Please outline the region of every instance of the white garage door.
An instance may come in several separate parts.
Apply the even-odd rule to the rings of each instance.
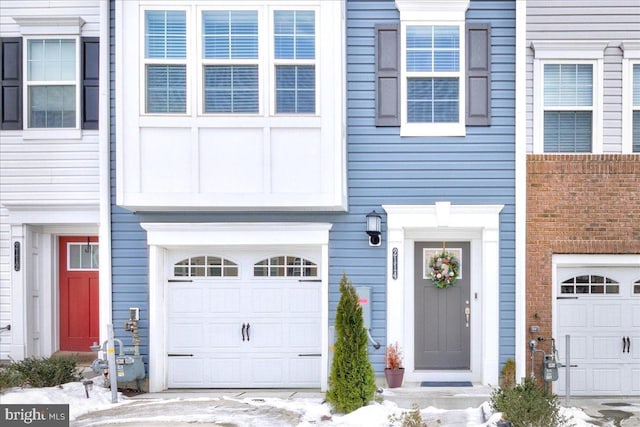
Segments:
[[[169,280],[167,305],[168,319],[168,386],[174,388],[213,388],[320,387],[321,335],[321,299],[317,265],[305,258],[292,256],[275,256],[262,259],[254,256],[225,257],[211,256],[196,256],[183,259],[174,265],[174,278]]]
[[[601,268],[573,268],[558,268],[559,281],[557,307],[557,345],[561,363],[565,362],[565,335],[570,335],[571,364],[576,366],[571,368],[570,387],[571,395],[640,395],[640,271],[636,268],[621,267]],[[562,367],[555,392],[564,395],[566,386],[564,369]]]

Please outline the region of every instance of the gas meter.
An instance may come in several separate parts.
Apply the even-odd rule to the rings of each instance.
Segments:
[[[554,354],[545,354],[543,362],[543,377],[545,381],[549,382],[558,380],[558,364]]]

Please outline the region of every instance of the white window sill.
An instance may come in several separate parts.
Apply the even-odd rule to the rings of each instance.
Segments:
[[[464,123],[440,123],[436,124],[428,123],[403,123],[400,130],[400,136],[420,136],[424,137],[437,136],[466,136],[466,127]]]

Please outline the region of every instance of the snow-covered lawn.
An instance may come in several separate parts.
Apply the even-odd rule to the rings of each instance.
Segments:
[[[111,403],[111,391],[95,384],[86,399],[84,386],[79,381],[57,387],[34,389],[12,389],[0,395],[0,404],[70,404],[71,426],[96,426],[112,424],[131,426],[177,426],[197,423],[201,425],[263,426],[365,426],[370,427],[390,425],[389,416],[398,416],[409,409],[399,407],[393,402],[386,400],[363,407],[349,414],[332,414],[329,406],[319,398],[314,399],[240,398],[131,399],[119,394],[117,403]],[[420,408],[420,414],[429,426],[449,426],[486,427],[495,426],[495,422],[500,419],[500,413],[491,413],[488,402],[478,407],[461,410],[445,410],[432,407]],[[575,427],[591,427],[590,417],[578,408],[562,408],[563,415],[571,417]]]

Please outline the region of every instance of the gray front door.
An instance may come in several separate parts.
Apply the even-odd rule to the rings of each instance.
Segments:
[[[436,287],[430,279],[425,278],[429,259],[434,252],[442,250],[442,242],[416,242],[414,252],[415,288],[414,292],[415,334],[415,369],[436,370],[470,369],[470,324],[464,311],[470,307],[470,242],[446,242],[447,251],[455,251],[460,258],[460,277],[453,286],[443,289]],[[469,312],[469,320],[472,321],[473,317]]]

